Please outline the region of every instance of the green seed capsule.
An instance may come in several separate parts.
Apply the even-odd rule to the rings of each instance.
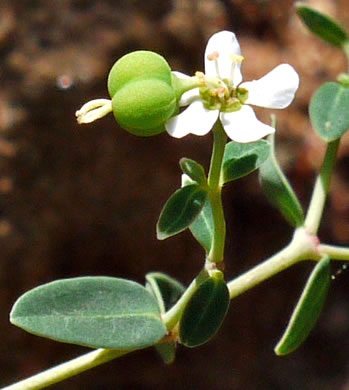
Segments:
[[[149,51],[137,51],[126,55],[117,61],[112,68],[108,77],[108,90],[112,100],[112,107],[114,115],[117,121],[124,129],[133,134],[141,136],[149,136],[158,134],[166,130],[164,125],[167,120],[178,111],[178,105],[176,97],[176,93],[172,85],[172,79],[171,70],[164,58],[157,54]]]
[[[165,131],[164,124],[177,110],[177,105],[175,92],[171,86],[161,80],[155,79],[149,79],[145,80],[140,80],[132,81],[116,92],[112,100],[112,106],[114,115],[119,125],[132,134],[140,136],[150,136],[158,134]]]
[[[135,51],[122,57],[115,63],[110,71],[108,78],[108,91],[112,99],[116,92],[122,88],[123,86],[131,81],[142,79],[151,79],[155,78],[163,81],[169,85],[172,85],[171,71],[170,67],[164,58],[156,53],[149,51]]]

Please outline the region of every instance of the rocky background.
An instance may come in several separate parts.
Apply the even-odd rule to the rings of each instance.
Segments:
[[[245,59],[243,69],[246,80],[258,78],[283,61],[292,64],[300,74],[301,86],[292,107],[279,112],[278,149],[279,157],[303,204],[307,206],[314,177],[323,156],[324,146],[313,131],[306,115],[309,98],[324,81],[333,80],[346,66],[344,56],[307,32],[295,15],[292,0],[207,0],[197,1],[175,0],[124,1],[118,0],[2,0],[0,6],[0,287],[0,387],[87,352],[83,348],[62,344],[32,336],[8,324],[8,314],[16,298],[28,289],[59,278],[87,275],[104,275],[125,277],[144,283],[144,273],[155,270],[166,272],[188,284],[201,265],[203,252],[188,232],[162,242],[156,241],[155,226],[161,207],[180,182],[179,159],[184,156],[195,159],[208,167],[212,139],[210,135],[176,140],[165,134],[147,139],[133,136],[121,130],[111,116],[87,126],[78,126],[73,113],[86,101],[99,97],[107,97],[106,78],[111,65],[122,55],[136,49],[152,50],[164,55],[173,68],[190,74],[203,69],[203,53],[207,39],[217,30],[228,29],[237,33]],[[277,276],[233,301],[225,322],[216,339],[194,351],[179,346],[176,363],[166,367],[152,350],[140,351],[56,385],[52,389],[104,389],[133,390],[164,389],[250,390],[349,389],[349,272],[342,273],[333,281],[325,310],[307,342],[294,354],[281,358],[274,356],[273,349],[285,326],[312,265],[303,263]],[[253,266],[285,245],[290,238],[291,230],[275,210],[270,207],[260,190],[257,175],[253,174],[225,188],[224,199],[228,227],[226,257],[228,279]],[[330,199],[320,234],[327,242],[349,245],[349,137],[344,137]],[[349,8],[347,0],[313,0],[308,3],[337,18],[349,29]],[[270,110],[257,110],[261,119],[269,121]],[[333,269],[334,275],[341,266],[335,264]]]

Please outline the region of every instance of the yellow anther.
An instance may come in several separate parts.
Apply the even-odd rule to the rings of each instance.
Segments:
[[[202,86],[206,85],[206,78],[204,73],[199,71],[197,71],[196,73],[195,71],[195,76],[196,76],[199,82]]]
[[[200,71],[196,71],[195,74],[196,77],[200,78],[204,78],[205,77],[204,73]]]
[[[226,95],[227,89],[223,87],[221,88],[219,88],[215,91],[217,91],[217,96],[221,98],[222,98]]]
[[[244,59],[244,57],[240,55],[235,54],[231,54],[230,57],[233,63],[242,63]]]
[[[214,51],[214,52],[208,55],[207,54],[207,59],[210,61],[214,61],[218,59],[219,55],[220,54],[216,51]]]
[[[223,98],[225,97],[227,93],[227,89],[223,87],[219,87],[221,88],[214,88],[209,90],[210,95],[214,97]]]

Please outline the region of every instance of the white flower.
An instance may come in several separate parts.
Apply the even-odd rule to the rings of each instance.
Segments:
[[[299,77],[293,67],[287,64],[282,64],[278,66],[259,80],[242,83],[241,64],[243,59],[238,41],[234,33],[227,31],[215,33],[209,40],[205,52],[205,74],[197,72],[196,76],[200,84],[200,88],[196,88],[184,93],[180,101],[181,106],[190,105],[183,112],[167,121],[166,130],[172,137],[181,138],[188,134],[203,135],[208,133],[219,118],[228,136],[234,141],[242,143],[254,142],[275,131],[272,127],[261,122],[257,119],[253,109],[248,104],[269,108],[278,109],[287,107],[293,100],[299,84]],[[181,79],[190,77],[178,72],[173,73]]]

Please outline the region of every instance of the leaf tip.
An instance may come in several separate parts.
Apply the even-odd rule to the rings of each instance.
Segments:
[[[14,325],[17,325],[14,318],[12,314],[12,310],[9,315],[9,322]]]
[[[274,349],[275,354],[278,356],[284,356],[288,353],[284,353],[286,352],[281,349],[283,348],[280,348],[280,343],[278,343],[276,347]]]
[[[16,321],[16,316],[15,314],[17,306],[18,300],[14,303],[14,304],[9,314],[9,321],[11,324],[19,327],[20,325],[19,326],[17,319]]]
[[[301,1],[296,1],[294,5],[294,8],[297,10],[301,8],[306,6],[306,3],[305,3]]]
[[[163,232],[158,229],[157,228],[156,235],[158,240],[163,240],[167,238],[167,235]]]

